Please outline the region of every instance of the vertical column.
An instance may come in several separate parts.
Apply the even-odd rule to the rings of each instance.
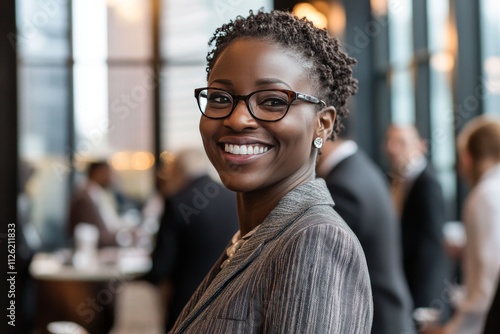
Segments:
[[[413,0],[413,31],[414,53],[415,93],[415,116],[416,126],[423,138],[430,138],[430,90],[429,55],[428,47],[427,24],[427,1]]]
[[[384,165],[385,157],[383,150],[382,140],[385,136],[385,132],[391,121],[391,91],[388,82],[388,75],[387,70],[390,66],[389,61],[389,39],[388,22],[389,20],[387,11],[383,12],[373,12],[372,20],[373,24],[377,24],[378,33],[373,37],[373,59],[374,65],[373,72],[373,108],[371,112],[373,113],[375,120],[373,127],[372,141],[375,143],[374,147],[374,151],[371,156],[374,161],[381,166]]]
[[[67,107],[68,105],[67,116],[67,147],[74,148],[67,150],[67,157],[70,168],[68,179],[68,194],[72,194],[75,172],[75,151],[76,147],[75,132],[75,119],[74,96],[74,65],[73,42],[73,2],[69,1],[67,6],[68,14],[68,36],[67,34],[69,49],[67,62],[68,74]]]
[[[1,1],[0,6],[0,11],[2,15],[0,22],[0,34],[2,38],[0,44],[0,89],[0,151],[2,155],[0,166],[0,254],[1,258],[0,265],[0,287],[2,314],[11,314],[9,308],[12,302],[20,302],[18,298],[8,296],[11,285],[7,278],[11,277],[6,273],[11,271],[8,267],[8,243],[10,228],[17,224],[18,162],[18,135],[17,130],[18,126],[17,113],[17,78],[16,45],[9,42],[15,41],[16,28],[15,1]],[[19,333],[20,322],[24,320],[15,317],[16,328],[9,325],[10,318],[3,315],[0,325],[0,333]],[[20,307],[14,304],[14,314]],[[12,40],[7,37],[11,36]]]
[[[365,0],[344,0],[343,3],[346,14],[346,25],[344,47],[349,55],[357,59],[358,63],[354,70],[354,76],[358,81],[359,88],[358,92],[352,100],[351,107],[350,123],[352,136],[365,151],[373,158],[379,150],[379,140],[374,140],[376,137],[376,130],[374,124],[376,124],[376,110],[374,110],[373,87],[373,80],[374,68],[373,59],[374,39],[381,33],[382,23],[371,16],[370,2]]]
[[[455,74],[455,91],[454,98],[456,125],[457,131],[461,129],[466,122],[474,117],[483,113],[483,103],[481,94],[483,86],[481,75],[481,50],[480,43],[481,39],[480,26],[479,1],[456,0],[454,9],[455,21],[457,25],[458,47],[458,59]]]
[[[458,60],[454,75],[454,108],[456,132],[459,132],[467,121],[483,113],[483,102],[481,93],[485,87],[481,77],[480,16],[479,1],[457,0],[451,3],[455,6],[452,10],[455,17],[455,21],[457,25],[458,47]],[[462,203],[466,195],[467,189],[461,179],[457,177],[457,203]],[[460,217],[461,205],[457,205],[457,216]]]
[[[152,33],[153,39],[152,43],[153,49],[153,69],[154,81],[156,83],[153,94],[153,136],[154,134],[153,146],[155,161],[157,168],[160,161],[161,147],[161,115],[160,117],[161,109],[161,88],[162,84],[160,80],[160,73],[162,69],[161,55],[160,34],[161,4],[161,0],[152,0]]]

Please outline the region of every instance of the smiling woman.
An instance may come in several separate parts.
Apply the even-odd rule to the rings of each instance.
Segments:
[[[258,210],[252,210],[239,219],[249,222],[242,227],[242,233],[247,232],[259,224],[283,196],[298,185],[314,178],[314,163],[317,150],[311,145],[316,136],[325,140],[330,136],[335,115],[334,107],[330,107],[320,110],[315,104],[293,98],[297,93],[293,90],[313,95],[317,84],[312,78],[308,78],[308,70],[303,66],[298,66],[295,58],[284,51],[281,46],[276,46],[267,41],[240,39],[229,44],[212,68],[209,79],[209,86],[232,91],[239,94],[250,93],[248,106],[237,101],[229,108],[225,109],[230,112],[222,119],[211,119],[203,117],[200,123],[200,129],[205,148],[209,157],[217,170],[226,173],[225,185],[232,190],[239,192],[249,199],[254,197],[263,200]],[[247,146],[259,145],[269,150],[261,155],[242,154],[242,149],[236,154],[222,150],[226,144],[241,147],[245,153]],[[274,107],[277,111],[270,111],[268,106],[270,97],[257,99],[261,93],[253,93],[264,89],[272,93],[274,101],[281,101],[280,107]],[[288,95],[279,90],[291,90]],[[206,116],[210,106],[210,100],[204,115]],[[236,64],[229,67],[225,64]]]
[[[356,82],[351,75],[351,66],[356,62],[340,50],[339,42],[306,20],[297,18],[288,13],[274,11],[269,13],[252,13],[246,18],[240,17],[216,30],[210,42],[216,44],[208,56],[208,87],[196,89],[195,94],[202,115],[199,126],[205,150],[225,186],[236,192],[240,229],[234,237],[231,245],[214,266],[177,320],[171,333],[370,333],[373,309],[369,279],[364,256],[356,237],[333,209],[333,202],[323,180],[315,179],[315,163],[323,141],[333,138],[341,127],[340,121],[347,113],[345,107],[346,99],[356,91]]]

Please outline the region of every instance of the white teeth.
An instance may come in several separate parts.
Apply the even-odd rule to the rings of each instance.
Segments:
[[[254,155],[261,154],[268,151],[268,147],[246,145],[245,145],[224,144],[224,151],[232,154],[247,155]]]

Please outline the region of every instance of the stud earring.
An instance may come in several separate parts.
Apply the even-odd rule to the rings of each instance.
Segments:
[[[319,137],[317,137],[315,138],[313,143],[316,148],[319,149],[322,147],[323,143],[323,139]]]

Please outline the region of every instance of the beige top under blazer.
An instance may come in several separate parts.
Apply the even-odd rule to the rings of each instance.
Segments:
[[[220,265],[227,257],[223,254],[206,277],[183,310],[170,333],[206,334],[211,333],[281,333],[285,334],[326,333],[353,334],[370,332],[373,313],[373,305],[368,271],[364,255],[358,240],[343,220],[333,209],[333,201],[323,179],[317,179],[299,186],[284,196],[248,241],[238,251],[229,264],[220,270]]]

